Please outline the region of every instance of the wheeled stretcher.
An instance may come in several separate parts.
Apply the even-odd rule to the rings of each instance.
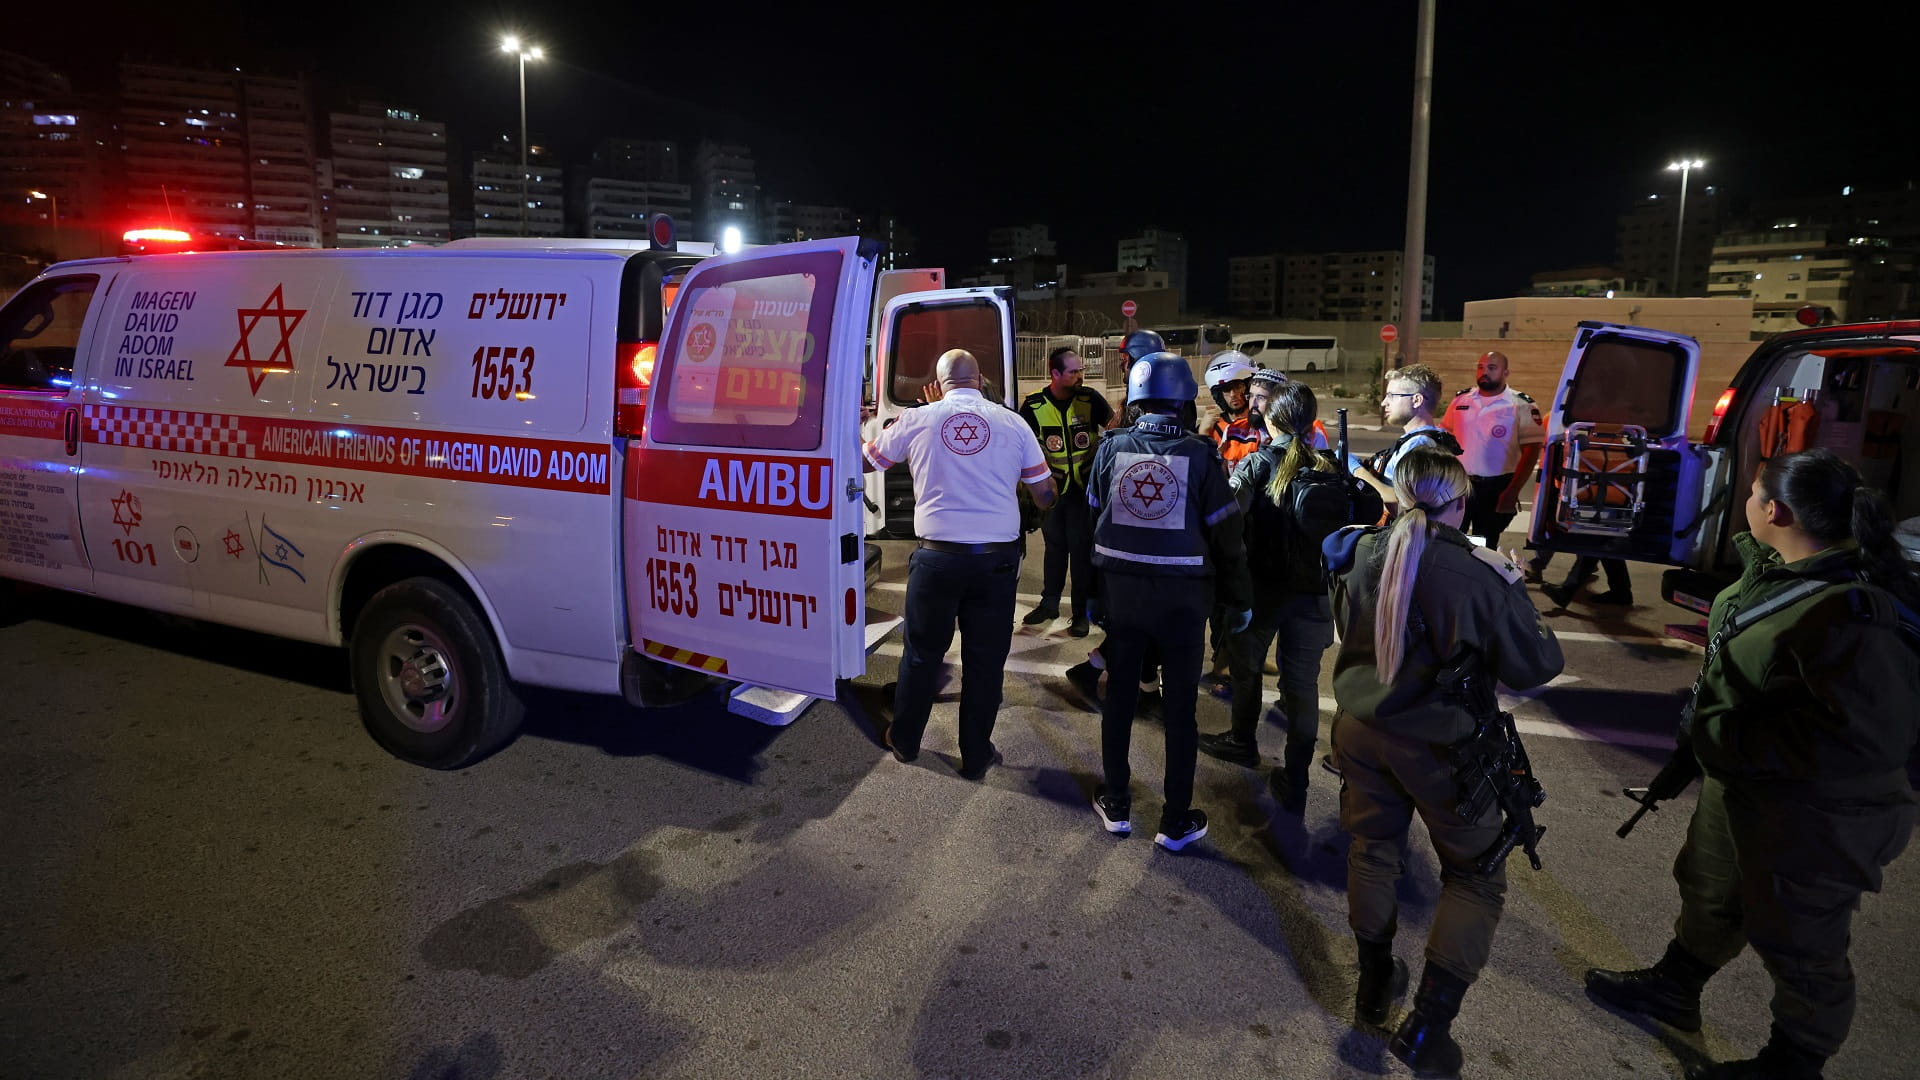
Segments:
[[[1651,454],[1658,446],[1649,442],[1645,428],[1632,425],[1599,425],[1587,422],[1570,423],[1562,438],[1562,460],[1566,465],[1560,473],[1554,511],[1554,525],[1565,533],[1625,537],[1640,523],[1647,506],[1647,491]]]

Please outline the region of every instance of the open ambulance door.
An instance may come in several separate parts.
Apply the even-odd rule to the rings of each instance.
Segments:
[[[959,347],[975,355],[984,377],[983,395],[1010,408],[1018,407],[1012,310],[1013,290],[1004,286],[907,292],[886,301],[881,311],[874,369],[875,406],[870,424],[882,428],[925,399],[927,385],[935,381],[936,362],[942,353]],[[893,538],[913,538],[913,487],[905,462],[883,472],[868,475],[868,498],[879,506],[871,534]]]
[[[654,369],[644,433],[628,445],[622,517],[626,600],[632,648],[649,662],[689,669],[784,694],[785,706],[756,713],[735,693],[734,710],[777,722],[793,719],[811,698],[836,696],[836,680],[864,673],[865,596],[859,419],[870,293],[878,247],[856,237],[764,247],[702,261],[680,283]]]
[[[945,284],[944,268],[911,268],[881,271],[876,278],[862,412],[862,440],[870,441],[903,410],[903,406],[883,404],[876,379],[882,318],[887,303],[897,296],[909,293],[942,290]],[[884,535],[887,527],[886,498],[887,473],[867,473],[865,479],[866,535],[876,537]],[[901,478],[907,477],[902,465],[898,470]],[[909,519],[911,504],[909,486],[908,491]]]
[[[1689,415],[1701,356],[1698,344],[1692,337],[1642,327],[1582,321],[1568,355],[1548,419],[1528,546],[1541,550],[1684,566],[1711,539],[1709,526],[1723,515],[1710,510],[1709,478],[1716,472],[1718,450],[1688,443]]]

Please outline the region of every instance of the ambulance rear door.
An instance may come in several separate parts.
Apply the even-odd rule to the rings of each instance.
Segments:
[[[862,414],[862,440],[870,441],[910,405],[890,401],[876,379],[883,313],[889,301],[902,294],[942,290],[946,281],[943,268],[910,268],[881,271],[876,278]],[[907,517],[902,535],[911,535],[911,493],[910,478],[903,464],[890,471],[865,474],[866,533],[870,536],[885,535],[889,524],[887,512],[889,486],[906,491],[904,506]]]
[[[1004,286],[906,292],[886,302],[881,312],[874,374],[876,408],[869,426],[885,427],[906,410],[925,400],[940,354],[957,347],[973,353],[984,376],[983,395],[1010,408],[1018,407],[1012,310],[1013,290]],[[869,499],[879,503],[878,524],[871,532],[895,538],[913,538],[913,488],[905,463],[868,478]]]
[[[1582,321],[1571,348],[1548,415],[1538,491],[1529,532],[1531,548],[1685,566],[1713,537],[1722,515],[1712,499],[1710,479],[1717,472],[1718,450],[1688,443],[1690,411],[1700,360],[1699,343],[1689,336],[1649,328]]]
[[[751,684],[817,697],[834,697],[837,679],[864,673],[865,612],[859,424],[865,341],[877,246],[856,237],[766,247],[702,261],[680,283],[653,372],[645,432],[628,445],[623,506],[623,552],[631,646],[652,660]]]

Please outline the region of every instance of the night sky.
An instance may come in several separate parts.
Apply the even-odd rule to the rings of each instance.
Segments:
[[[1270,251],[1396,248],[1403,238],[1416,5],[1409,0],[1345,3],[1275,3],[1259,11],[1167,4],[1156,15],[1115,13],[1132,5],[899,5],[898,20],[807,3],[773,11],[731,5],[161,4],[12,12],[5,47],[55,65],[84,89],[109,89],[120,58],[312,74],[326,104],[355,91],[443,117],[469,146],[518,127],[514,61],[497,49],[499,31],[516,28],[553,58],[529,71],[530,126],[575,160],[601,135],[680,138],[687,148],[704,133],[750,143],[764,189],[780,198],[893,209],[921,236],[923,261],[957,266],[979,260],[990,225],[1045,221],[1070,262],[1110,270],[1116,239],[1150,223],[1187,232],[1195,303],[1224,301],[1226,257]],[[1920,182],[1920,144],[1912,118],[1917,84],[1901,47],[1915,21],[1888,4],[1824,4],[1787,19],[1753,6],[1689,4],[1556,5],[1441,1],[1437,27],[1428,240],[1443,316],[1468,299],[1513,294],[1533,271],[1612,261],[1615,218],[1630,200],[1676,189],[1663,164],[1683,151],[1709,160],[1694,182],[1715,184],[1728,201]]]

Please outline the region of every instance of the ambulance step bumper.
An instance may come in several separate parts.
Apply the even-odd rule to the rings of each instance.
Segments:
[[[803,693],[742,684],[735,687],[729,697],[728,710],[732,713],[772,726],[786,726],[798,718],[816,699]]]

